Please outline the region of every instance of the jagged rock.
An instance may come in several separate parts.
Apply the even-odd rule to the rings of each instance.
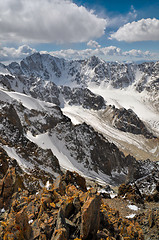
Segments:
[[[24,238],[24,239],[29,240],[30,240],[31,232],[31,227],[28,222],[28,217],[26,213],[25,214],[25,209],[24,207],[21,211],[16,214],[15,223],[19,226],[21,231],[22,231]]]
[[[63,239],[68,239],[69,233],[69,229],[67,223],[66,225],[65,215],[63,210],[62,208],[60,209],[59,210],[57,217],[56,227],[53,234],[52,239],[62,240]]]
[[[3,207],[7,208],[8,207],[13,193],[17,191],[19,187],[20,188],[23,187],[23,183],[21,179],[21,178],[16,175],[16,171],[15,168],[8,168],[8,169],[3,179],[1,180],[0,181],[0,190],[1,202],[2,206],[0,206],[1,208]]]
[[[104,192],[100,192],[100,194],[103,198],[107,199],[111,199],[111,197],[109,193]]]
[[[54,190],[54,185],[50,186],[49,191],[45,188],[37,194],[31,194],[27,191],[19,190],[13,195],[11,204],[9,209],[9,213],[6,212],[5,219],[4,217],[2,222],[0,219],[0,239],[7,239],[11,238],[20,240],[21,238],[24,239],[49,240],[62,239],[60,240],[69,239],[85,239],[89,240],[96,239],[101,239],[98,237],[108,238],[112,240],[117,239],[128,238],[132,239],[143,240],[142,232],[138,224],[129,220],[125,220],[119,216],[119,212],[110,208],[109,206],[104,204],[101,200],[101,196],[91,189],[84,192],[73,185],[73,183],[69,183],[68,188],[73,189],[73,192],[69,195],[66,188],[65,194],[62,195]],[[155,224],[157,224],[157,219],[155,216]],[[54,197],[57,193],[58,197]]]
[[[100,96],[93,93],[88,89],[86,88],[75,88],[71,89],[70,87],[66,86],[60,88],[62,95],[63,93],[64,98],[70,106],[71,105],[78,105],[83,107],[84,108],[96,110],[104,109],[106,107],[104,99]]]
[[[68,183],[74,184],[78,188],[83,191],[87,191],[86,182],[85,178],[81,176],[76,172],[72,172],[68,170],[67,171],[65,175],[64,175],[62,179],[67,183],[65,184],[70,184]]]
[[[149,226],[151,229],[153,227],[155,223],[155,218],[153,210],[152,212],[151,210],[148,216],[148,220]]]
[[[156,189],[159,193],[159,181],[156,186]]]
[[[68,239],[67,236],[67,232],[65,228],[61,228],[56,230],[55,231],[51,239],[52,240],[67,240]]]
[[[100,218],[99,214],[100,208],[100,203],[101,199],[99,195],[94,196],[96,197],[91,197],[88,199],[87,200],[83,206],[82,209],[81,223],[80,236],[82,239],[86,239],[88,238],[95,239],[96,234],[99,228]]]
[[[33,239],[37,239],[40,235],[40,228],[38,220],[36,219],[33,223],[31,227],[32,227],[32,235]]]
[[[3,141],[1,140],[2,144],[5,140],[8,144],[15,144],[19,141],[22,141],[23,143],[23,128],[21,124],[21,122],[17,113],[13,105],[11,104],[5,104],[2,108],[0,115],[0,121],[3,126],[2,128],[1,126],[0,132],[3,139]],[[7,135],[6,132],[6,127],[7,129]]]
[[[157,191],[156,191],[151,194],[146,196],[146,201],[151,202],[159,202],[159,192]]]
[[[115,107],[114,112],[113,121],[113,125],[120,130],[125,132],[129,132],[135,134],[141,134],[145,136],[147,138],[152,138],[154,137],[152,133],[150,133],[148,129],[147,129],[145,125],[139,118],[132,109],[125,110],[127,109],[124,108],[116,109]]]
[[[139,223],[143,230],[143,233],[145,237],[145,239],[151,239],[155,240],[159,238],[159,214],[158,209],[154,208],[150,209],[144,213],[142,213],[137,216],[136,217],[136,221]]]
[[[5,160],[12,166],[15,167],[16,171],[24,180],[26,187],[33,191],[40,189],[40,184],[39,179],[44,185],[48,180],[52,181],[51,179],[61,172],[58,160],[53,154],[50,149],[43,149],[39,147],[28,139],[26,138],[25,127],[21,125],[24,124],[25,126],[25,121],[29,114],[25,107],[20,104],[13,105],[9,103],[3,104],[2,110],[0,116],[1,127],[0,132],[1,136],[0,141],[3,147],[8,153],[13,152],[14,160],[9,158]],[[54,127],[58,121],[64,119],[60,109],[55,106],[55,109],[52,109],[52,113],[57,111],[60,114],[55,114],[51,117],[47,116],[47,121],[44,127],[43,131],[45,131],[49,128]],[[0,158],[3,163],[0,167],[2,170],[0,174],[0,178],[3,177],[5,171],[7,165],[4,166],[3,155],[1,155]],[[36,114],[39,114],[35,111],[31,111],[30,118],[35,118]],[[38,126],[37,120],[35,125]],[[28,126],[29,126],[28,120],[27,122]]]
[[[119,186],[118,191],[118,197],[124,197],[124,198],[132,201],[138,203],[144,203],[144,198],[140,192],[140,191],[136,185],[133,186],[129,184],[123,184]]]
[[[61,208],[58,213],[56,227],[58,229],[62,228],[66,228],[66,226],[65,215],[63,209]]]
[[[145,169],[141,170],[142,166],[140,168],[138,167],[137,166],[136,170],[139,174],[137,175],[138,177],[136,181],[135,182],[137,186],[140,190],[141,193],[147,196],[150,196],[154,194],[152,193],[158,192],[157,190],[157,186],[159,179],[159,170],[157,162],[156,164],[155,162],[153,168],[150,162],[147,162],[147,164],[143,164]],[[139,177],[141,176],[140,171],[142,172],[143,171],[146,173],[144,177]],[[143,163],[141,162],[139,165],[140,165]],[[148,172],[146,171],[149,170]]]
[[[9,165],[8,160],[8,156],[4,150],[0,147],[0,179],[2,179],[6,173],[8,169]]]

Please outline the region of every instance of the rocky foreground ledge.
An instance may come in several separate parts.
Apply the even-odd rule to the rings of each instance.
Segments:
[[[123,184],[119,187],[118,194],[115,198],[111,199],[110,195],[99,191],[99,186],[87,187],[85,179],[75,172],[68,171],[64,174],[56,179],[53,184],[48,184],[38,192],[34,193],[22,188],[22,186],[16,175],[16,172],[13,167],[8,174],[0,183],[1,204],[0,217],[0,239],[8,240],[15,239],[20,240],[24,239],[29,240],[65,240],[69,239],[80,240],[130,240],[159,239],[159,190],[158,184],[154,193],[150,195],[143,195],[135,185]],[[142,210],[131,218],[125,217],[121,211],[124,205],[128,204]],[[111,208],[112,204],[117,207],[118,210]],[[148,204],[152,204],[150,209]],[[126,207],[123,209],[126,211]]]

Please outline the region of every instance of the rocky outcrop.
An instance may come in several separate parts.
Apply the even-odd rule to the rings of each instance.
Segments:
[[[1,126],[2,124],[0,131],[2,139],[3,137],[3,142],[4,142],[15,145],[18,141],[23,141],[23,128],[20,121],[19,117],[13,105],[11,104],[3,104],[3,106],[0,113],[0,120]],[[6,131],[6,127],[7,129],[7,134]]]
[[[85,203],[84,204],[82,208],[81,222],[80,237],[83,239],[88,239],[88,238],[93,240],[95,237],[99,228],[100,222],[100,210],[101,200],[100,195],[96,195],[92,197],[89,197]]]
[[[59,186],[63,185],[63,195],[60,194],[60,190],[56,184],[51,185],[48,190],[45,188],[36,194],[30,194],[28,191],[20,189],[13,195],[9,211],[6,209],[6,213],[0,213],[0,239],[10,239],[11,237],[18,240],[23,239],[38,240],[42,239],[47,240],[71,240],[75,239],[90,240],[94,239],[105,240],[109,238],[110,240],[126,238],[140,240],[144,239],[142,231],[138,223],[132,220],[121,218],[118,211],[112,209],[106,204],[104,204],[101,198],[93,188],[83,192],[81,189],[81,184],[72,184],[75,177],[83,179],[76,173],[67,172],[66,174],[62,176],[60,181],[63,182]]]
[[[134,112],[132,109],[125,110],[127,109],[124,108],[116,109],[115,107],[114,111],[113,120],[113,125],[120,130],[125,132],[129,132],[135,134],[141,134],[145,136],[147,138],[154,138],[153,134],[147,129],[145,125]]]
[[[155,182],[153,181],[150,182],[149,180],[151,177],[152,176],[147,176],[145,177],[140,179],[131,184],[123,184],[119,186],[118,191],[118,196],[136,203],[141,203],[143,204],[145,202],[159,202],[159,198],[158,183],[157,178]],[[142,186],[141,182],[145,182],[144,183]],[[144,184],[145,188],[144,190],[143,186]],[[149,189],[149,190],[147,189],[148,187]],[[151,189],[150,187],[151,184]],[[147,183],[146,181],[147,179]]]
[[[133,201],[131,202],[140,203],[144,203],[144,199],[139,189],[136,185],[136,184],[133,186],[129,184],[124,184],[120,185],[120,186],[118,190],[118,197],[122,197],[126,199]]]
[[[9,165],[9,158],[6,152],[0,147],[0,180],[3,179],[3,178],[5,175],[8,169]]]
[[[140,225],[143,230],[143,233],[145,237],[145,239],[150,239],[155,240],[159,238],[159,216],[158,209],[154,208],[150,209],[144,213],[142,213],[136,216],[135,219]]]
[[[6,173],[3,178],[3,179],[0,180],[0,208],[7,208],[9,206],[12,195],[12,194],[18,190],[18,188],[23,188],[24,186],[22,180],[16,173],[16,172],[15,168],[8,168],[8,169]]]
[[[38,115],[38,112],[32,110],[29,112],[20,104],[15,103],[14,106],[11,104],[2,102],[1,105],[0,121],[1,125],[0,132],[0,143],[2,147],[5,151],[2,150],[2,154],[0,155],[1,167],[1,179],[8,169],[8,166],[15,168],[17,173],[25,180],[25,186],[33,191],[37,190],[40,186],[40,184],[45,184],[49,180],[51,181],[61,172],[58,160],[54,155],[50,149],[42,149],[32,142],[26,137],[26,130],[25,126],[27,125],[28,130],[30,126],[30,119]],[[64,118],[61,111],[58,108],[56,111],[57,106],[55,106],[54,113],[57,111],[60,114],[52,116],[46,116],[46,123],[41,126],[36,119],[35,123],[36,128],[43,132],[52,127],[56,125],[58,121]],[[34,121],[31,128],[34,132]],[[4,158],[5,154],[9,154],[6,156],[11,156],[11,158],[7,157]]]
[[[75,88],[71,89],[70,87],[66,86],[62,86],[60,89],[63,96],[64,96],[64,100],[70,105],[76,105],[81,106],[84,108],[96,110],[104,109],[106,106],[104,99],[99,95],[97,95],[91,92],[89,89],[85,88]]]

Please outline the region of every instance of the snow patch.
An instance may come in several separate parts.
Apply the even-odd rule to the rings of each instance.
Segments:
[[[16,151],[15,148],[12,148],[8,146],[4,145],[3,148],[7,153],[9,157],[14,159],[16,160],[18,164],[24,172],[28,173],[29,175],[29,170],[30,170],[34,169],[34,165],[29,162],[28,162],[24,159],[19,156]]]
[[[0,212],[3,213],[5,212],[5,209],[3,207],[1,210],[0,208]]]
[[[131,214],[125,217],[129,219],[130,217],[130,219],[135,217],[137,215],[135,214]]]
[[[20,93],[16,92],[12,92],[4,91],[3,89],[2,93],[0,91],[0,94],[5,94],[7,95],[5,96],[6,100],[9,99],[9,100],[14,99],[21,103],[24,107],[28,108],[29,110],[34,109],[38,111],[42,111],[54,106],[55,106],[55,104],[42,101],[31,97],[25,94]]]
[[[92,170],[88,170],[82,163],[78,163],[70,154],[69,150],[66,148],[64,140],[59,140],[56,136],[56,134],[54,134],[50,135],[48,132],[34,136],[32,134],[30,131],[28,131],[26,137],[31,141],[38,145],[40,147],[44,149],[51,149],[52,152],[57,158],[61,167],[64,169],[70,170],[71,171],[75,171],[81,175],[87,178],[94,179],[99,183],[101,184],[110,183],[111,181],[110,177],[103,173],[99,171],[98,173]]]
[[[140,209],[135,205],[128,205],[128,208],[134,211],[138,211]]]
[[[32,224],[33,223],[33,219],[32,219],[27,222],[30,224]]]
[[[49,181],[47,181],[45,187],[48,191],[51,185]]]

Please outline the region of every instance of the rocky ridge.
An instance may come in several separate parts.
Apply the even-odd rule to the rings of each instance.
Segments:
[[[134,240],[134,239],[141,240],[148,239],[147,236],[154,240],[158,238],[159,217],[158,212],[154,209],[150,211],[144,210],[142,204],[147,204],[142,195],[137,192],[131,185],[123,185],[119,188],[118,197],[111,200],[114,202],[118,202],[123,195],[127,194],[132,204],[136,203],[136,199],[141,199],[145,202],[140,203],[140,208],[143,209],[135,217],[131,218],[121,216],[118,210],[111,208],[110,199],[107,203],[107,199],[102,197],[98,192],[98,186],[91,188],[88,191],[85,179],[75,172],[67,172],[56,179],[53,184],[51,184],[35,194],[32,193],[19,187],[17,191],[11,196],[9,208],[5,204],[5,209],[1,209],[0,218],[0,239],[9,239],[13,238],[18,240],[23,239],[29,240],[36,239],[59,240],[66,239],[97,240],[108,239],[113,240],[117,239],[121,240],[125,239]],[[128,203],[126,199],[123,199],[123,202]]]
[[[0,82],[2,87],[7,89],[10,91],[15,91],[20,92],[41,100],[53,103],[61,107],[67,104],[73,106],[71,105],[81,106],[88,109],[99,110],[106,108],[106,103],[103,97],[95,94],[87,88],[93,84],[97,86],[103,86],[103,88],[110,87],[124,89],[131,86],[131,87],[139,92],[146,91],[149,96],[151,102],[157,110],[158,108],[158,63],[145,63],[140,65],[130,64],[107,63],[94,56],[87,60],[83,61],[68,61],[63,59],[59,59],[46,54],[35,53],[20,62],[20,64],[14,62],[7,66],[1,66],[11,74],[4,74],[0,76]],[[117,116],[114,118],[114,126],[121,130],[141,134],[151,139],[152,135],[147,128],[135,114],[133,111],[125,109],[120,122]],[[119,116],[123,110],[119,109],[115,114]],[[138,125],[142,125],[142,132],[140,128]],[[132,122],[131,124],[129,123],[130,117]],[[139,89],[138,85],[143,85]],[[137,78],[139,74],[140,79]]]
[[[114,114],[113,117],[112,122],[113,120],[113,125],[118,129],[125,132],[129,132],[135,134],[141,134],[145,136],[145,137],[151,139],[149,138],[154,138],[156,137],[149,131],[145,125],[134,112],[132,109],[125,110],[127,109],[123,108],[115,109],[117,108],[113,109]]]
[[[48,179],[56,176],[56,174],[60,172],[60,166],[67,169],[72,167],[85,175],[89,177],[98,178],[114,185],[119,184],[131,179],[137,179],[146,175],[153,169],[157,170],[159,166],[155,163],[149,161],[149,168],[147,168],[147,163],[136,161],[134,157],[129,156],[125,157],[123,153],[112,143],[111,143],[91,127],[85,123],[77,125],[73,125],[69,118],[64,115],[59,107],[53,104],[50,104],[33,99],[29,97],[29,100],[32,104],[32,110],[27,106],[28,102],[28,96],[27,99],[27,103],[23,104],[16,100],[12,103],[12,98],[7,95],[7,92],[1,91],[2,96],[6,98],[6,102],[0,101],[2,111],[0,112],[1,130],[0,128],[1,135],[0,142],[3,149],[7,152],[10,157],[14,158],[18,165],[22,170],[22,171],[37,177],[37,182],[43,174],[43,184],[45,184]],[[34,185],[33,188],[37,189]],[[40,104],[41,110],[38,104]]]
[[[140,93],[146,91],[149,98],[153,104],[158,110],[158,94],[159,85],[158,81],[159,73],[158,62],[154,63],[152,62],[148,63],[136,64],[111,63],[108,63],[94,56],[86,60],[80,61],[69,61],[51,56],[47,54],[34,53],[34,54],[21,61],[20,64],[14,62],[6,66],[2,65],[2,69],[3,68],[9,72],[11,76],[7,75],[4,81],[3,77],[4,78],[1,74],[1,83],[8,87],[12,87],[12,90],[23,92],[31,94],[38,94],[37,97],[40,98],[40,94],[37,90],[45,86],[45,91],[50,90],[53,97],[58,98],[59,90],[57,90],[54,84],[59,85],[74,87],[82,87],[87,88],[92,84],[105,87],[110,86],[116,89],[124,89],[131,86]],[[28,83],[32,85],[31,87],[25,88]],[[38,87],[39,83],[42,86]],[[33,91],[35,87],[36,91]],[[22,84],[26,82],[27,84]]]
[[[85,87],[90,81],[95,82],[100,85],[102,81],[107,82],[111,82],[112,86],[116,88],[121,88],[126,87],[132,84],[134,85],[136,89],[140,92],[144,90],[150,91],[154,89],[158,90],[158,79],[159,71],[158,62],[154,63],[154,62],[138,64],[138,65],[133,63],[127,64],[115,62],[111,63],[108,63],[94,56],[86,60],[81,61],[68,61],[64,59],[61,59],[45,54],[34,53],[34,54],[21,61],[20,64],[16,63],[11,63],[7,68],[10,73],[14,75],[24,75],[28,77],[34,76],[46,80],[51,80],[59,85],[62,81],[66,83],[61,85],[68,85],[69,82],[75,82],[77,85],[82,83]],[[136,82],[137,74],[140,73],[140,79]]]

